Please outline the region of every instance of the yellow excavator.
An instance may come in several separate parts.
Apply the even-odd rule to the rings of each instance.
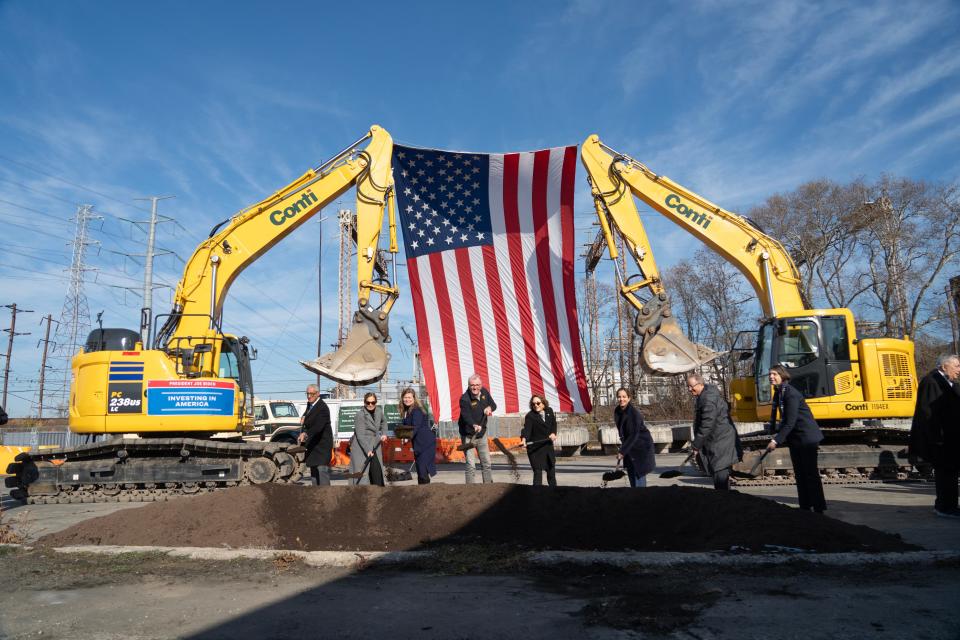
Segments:
[[[338,350],[301,364],[309,370],[348,385],[366,384],[382,378],[387,366],[388,316],[399,292],[387,279],[378,247],[385,212],[389,217],[390,253],[398,253],[391,169],[392,137],[380,126],[372,126],[367,134],[323,164],[307,172],[266,199],[244,209],[214,228],[188,260],[170,313],[142,319],[141,331],[99,328],[91,332],[83,350],[73,358],[68,420],[72,432],[99,437],[74,448],[22,453],[8,466],[6,484],[14,498],[33,502],[146,501],[246,484],[297,482],[303,471],[303,449],[280,443],[231,441],[211,437],[228,431],[241,435],[252,428],[254,395],[250,364],[252,352],[247,338],[225,333],[222,327],[223,306],[231,284],[241,271],[350,188],[356,187],[358,307],[348,338]],[[150,348],[150,327],[162,322]]]
[[[884,427],[880,420],[911,418],[917,400],[913,342],[906,338],[858,338],[853,314],[846,308],[812,309],[802,297],[798,270],[783,245],[744,217],[724,209],[650,169],[638,161],[605,145],[596,135],[589,136],[581,147],[581,161],[587,172],[598,218],[611,258],[618,258],[615,232],[622,237],[639,270],[639,278],[627,277],[617,267],[621,295],[638,311],[637,330],[643,337],[641,357],[646,368],[661,375],[691,371],[717,357],[716,353],[688,341],[675,322],[634,197],[694,236],[738,269],[755,290],[763,315],[759,331],[742,333],[737,342],[749,336],[754,344],[731,355],[753,360],[751,375],[735,378],[730,385],[733,418],[745,422],[769,420],[771,406],[770,367],[778,363],[790,368],[792,385],[800,389],[819,424],[827,429],[827,441],[847,444],[834,450],[824,445],[820,463],[836,476],[859,477],[881,468],[889,472],[908,463],[896,461],[897,448],[906,442],[906,430]],[[867,443],[860,449],[851,443]]]

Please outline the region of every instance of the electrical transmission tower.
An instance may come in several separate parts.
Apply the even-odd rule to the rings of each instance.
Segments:
[[[71,360],[74,354],[82,348],[84,339],[90,328],[90,317],[87,299],[84,289],[84,277],[87,272],[95,270],[86,265],[86,251],[88,247],[100,243],[90,239],[88,228],[90,221],[103,219],[93,213],[93,205],[80,205],[74,219],[76,226],[74,239],[72,243],[72,256],[68,291],[65,297],[55,338],[54,359],[57,363],[55,369],[62,370],[62,385],[51,390],[50,397],[57,399],[54,404],[59,417],[67,417],[70,384]]]
[[[336,346],[338,350],[344,343],[352,325],[351,302],[352,298],[351,283],[351,258],[353,254],[353,236],[355,232],[356,216],[350,209],[340,209],[338,213],[339,231],[338,282],[338,329]],[[338,383],[335,390],[335,397],[340,398],[353,398],[353,388],[346,385]]]

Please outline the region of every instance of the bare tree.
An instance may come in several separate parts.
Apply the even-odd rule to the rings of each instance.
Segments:
[[[801,277],[801,295],[813,306],[848,307],[869,288],[869,278],[850,276],[864,240],[862,232],[871,220],[871,212],[863,207],[865,186],[859,180],[847,185],[839,185],[827,179],[821,179],[803,184],[793,192],[771,196],[764,204],[750,210],[748,216],[763,231],[783,244],[799,269]]]
[[[920,181],[884,175],[870,190],[876,195],[869,206],[870,224],[866,226],[867,267],[870,278],[871,307],[879,311],[880,319],[886,334],[914,336],[943,315],[944,305],[939,295],[931,295],[946,266],[955,262],[960,254],[960,203],[956,186],[933,185]]]

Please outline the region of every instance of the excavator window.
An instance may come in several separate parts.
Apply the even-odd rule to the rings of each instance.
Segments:
[[[755,362],[755,375],[757,391],[757,403],[767,403],[771,401],[771,390],[768,376],[772,361],[771,355],[773,350],[775,326],[772,322],[761,327],[757,342]]]
[[[240,381],[240,371],[236,355],[231,351],[227,349],[223,349],[221,353],[219,364],[219,378],[231,378]]]
[[[786,324],[785,331],[780,340],[780,349],[779,360],[785,367],[801,367],[818,359],[819,349],[818,331],[817,325],[811,322],[790,322]]]
[[[823,332],[824,343],[823,345],[826,358],[830,361],[849,361],[850,357],[848,336],[846,322],[843,317],[825,317],[821,319],[821,325]]]

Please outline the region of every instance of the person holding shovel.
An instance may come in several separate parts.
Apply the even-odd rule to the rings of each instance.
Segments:
[[[696,398],[692,450],[699,455],[705,470],[713,476],[714,488],[720,490],[729,490],[730,468],[739,461],[737,431],[729,415],[729,407],[716,385],[706,384],[700,373],[689,373],[686,379],[688,391]]]
[[[465,458],[465,480],[468,485],[475,482],[476,469],[475,465],[478,458],[480,463],[483,483],[493,483],[489,447],[486,435],[487,420],[497,408],[488,390],[483,386],[481,377],[475,373],[468,380],[468,387],[459,400],[460,415],[458,421],[458,426]]]
[[[403,425],[413,427],[412,437],[411,437],[417,472],[418,484],[429,484],[431,476],[435,476],[437,472],[435,463],[436,447],[436,437],[421,404],[412,388],[405,388],[401,394],[401,399],[399,410]]]
[[[801,510],[823,513],[826,507],[824,494],[817,461],[818,457],[818,445],[823,439],[822,433],[800,391],[789,384],[790,374],[783,365],[773,365],[769,372],[769,381],[775,390],[772,402],[771,424],[774,428],[775,437],[767,444],[767,451],[772,451],[784,444],[788,445],[795,476],[798,496],[798,503]],[[777,423],[778,412],[781,420]]]
[[[639,409],[632,404],[629,391],[622,387],[617,390],[617,406],[614,411],[614,417],[621,440],[621,446],[617,455],[618,461],[622,461],[626,469],[631,487],[637,488],[646,486],[646,475],[656,467],[653,438],[645,425],[643,417]]]
[[[331,424],[329,408],[320,396],[318,385],[311,384],[306,387],[307,407],[301,419],[302,431],[298,439],[298,444],[306,448],[304,464],[309,468],[313,484],[317,486],[331,486],[329,471],[334,439]]]
[[[365,468],[368,473],[358,479],[357,484],[371,484],[379,486],[385,486],[381,445],[386,439],[387,424],[382,408],[377,405],[377,397],[375,393],[369,392],[364,395],[364,406],[358,410],[355,420],[355,431],[350,443],[349,453],[350,457],[350,473],[363,473]]]
[[[533,395],[529,402],[530,411],[526,414],[521,435],[521,446],[526,449],[531,467],[533,471],[533,486],[543,486],[543,472],[546,471],[548,486],[557,487],[555,470],[556,466],[556,457],[554,449],[554,443],[557,437],[557,424],[554,412],[543,396]]]

